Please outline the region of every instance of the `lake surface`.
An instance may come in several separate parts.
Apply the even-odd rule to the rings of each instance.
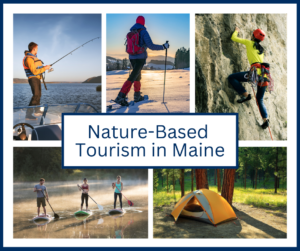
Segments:
[[[96,87],[102,84],[91,84],[69,83],[63,83],[61,84],[47,84],[48,90],[45,90],[43,83],[42,86],[42,91],[41,104],[58,104],[81,103],[88,103],[92,105],[101,113],[101,92],[96,91]],[[13,98],[14,102],[14,107],[27,106],[29,103],[32,96],[30,85],[26,83],[26,84],[13,84],[14,94]]]
[[[111,182],[89,181],[90,189],[89,195],[99,204],[103,206],[104,210],[100,211],[95,203],[89,197],[89,208],[93,214],[86,218],[75,217],[74,212],[80,210],[81,198],[81,193],[75,185],[80,182],[45,182],[49,195],[50,203],[56,214],[61,217],[57,220],[53,218],[49,223],[41,222],[33,222],[31,219],[37,215],[36,198],[36,193],[33,192],[33,187],[38,183],[24,182],[14,184],[14,210],[13,214],[14,220],[14,238],[148,238],[148,188],[147,181],[142,181],[131,183],[122,180],[124,187],[124,195],[135,204],[131,208],[128,204],[123,195],[123,208],[127,212],[122,215],[109,215],[108,211],[113,208],[113,201],[114,191],[111,187]],[[47,214],[54,215],[49,205],[46,204]],[[117,208],[119,208],[119,202],[117,199]],[[86,208],[84,203],[83,209]],[[43,211],[41,206],[41,213]]]

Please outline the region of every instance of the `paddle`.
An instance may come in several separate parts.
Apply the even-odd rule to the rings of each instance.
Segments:
[[[99,205],[88,193],[87,195],[97,204],[98,208],[100,211],[103,210],[103,206]],[[82,188],[77,184],[77,185],[82,191]]]
[[[125,195],[115,186],[117,190],[118,189],[118,190],[125,198],[128,202],[129,206],[133,206],[134,205],[132,201],[128,200]]]
[[[49,200],[47,200],[48,203],[52,210],[54,214],[54,218],[57,219],[59,218],[59,215],[55,213],[50,203],[49,204]],[[43,189],[42,191],[43,195],[45,199],[46,199],[46,198],[44,194]]]

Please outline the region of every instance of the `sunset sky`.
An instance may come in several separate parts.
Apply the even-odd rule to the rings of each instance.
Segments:
[[[107,44],[106,46],[107,50],[106,55],[122,59],[123,58],[128,58],[128,55],[125,51],[125,44],[124,46],[126,35],[132,26],[136,23],[136,19],[139,15],[143,15],[145,18],[145,26],[152,39],[153,43],[161,45],[165,43],[168,39],[171,48],[168,51],[168,56],[175,57],[176,50],[182,47],[188,48],[190,47],[189,34],[190,27],[189,22],[189,14],[107,14],[106,22],[107,24]],[[164,51],[152,51],[147,48],[148,56],[166,55]]]

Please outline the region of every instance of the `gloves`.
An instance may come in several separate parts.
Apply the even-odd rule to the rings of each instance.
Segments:
[[[169,44],[170,43],[166,43],[164,44],[163,45],[164,49],[168,49],[170,47]]]

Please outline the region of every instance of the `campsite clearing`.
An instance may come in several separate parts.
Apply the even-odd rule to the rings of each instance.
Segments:
[[[238,219],[217,225],[216,227],[206,223],[183,218],[179,218],[175,224],[174,217],[169,216],[174,208],[174,203],[168,206],[156,207],[154,209],[154,225],[153,229],[154,233],[154,238],[287,238],[287,217],[286,208],[276,208],[272,207],[267,209],[259,208],[240,203],[233,203],[233,208],[238,218]]]

